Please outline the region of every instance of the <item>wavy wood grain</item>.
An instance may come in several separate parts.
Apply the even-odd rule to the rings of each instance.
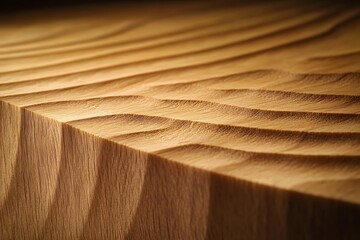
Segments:
[[[1,16],[0,28],[0,210],[0,239],[360,239],[360,231],[360,25],[360,9],[358,5],[325,2],[307,3],[281,1],[277,2],[245,2],[169,3],[158,5],[111,5],[42,11]]]

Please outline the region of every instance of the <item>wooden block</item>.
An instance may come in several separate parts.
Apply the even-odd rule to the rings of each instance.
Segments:
[[[0,239],[347,239],[360,239],[360,8],[358,4],[337,4],[333,2],[203,2],[147,4],[111,4],[42,10],[2,15],[0,26]]]

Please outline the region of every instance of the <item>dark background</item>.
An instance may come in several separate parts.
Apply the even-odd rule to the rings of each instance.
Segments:
[[[154,2],[169,2],[169,0],[136,0],[130,1],[132,0],[0,0],[0,12],[6,12],[20,10],[28,10],[34,9],[54,7],[63,6],[80,5],[85,4],[92,4],[96,3],[96,4],[116,2],[125,3],[141,3],[145,2],[149,3]],[[186,1],[182,0],[180,1]]]
[[[141,4],[145,3],[149,4],[157,2],[182,2],[208,1],[208,0],[0,0],[0,14],[7,13],[19,10],[27,10],[58,7],[65,6],[72,6],[88,4],[104,4],[113,2],[122,3],[129,4],[127,3],[137,4]],[[209,0],[210,1],[229,2],[244,2],[281,1],[294,1],[301,2],[304,4],[311,4],[315,1],[332,2],[336,2],[344,4],[353,4],[360,5],[360,0]]]

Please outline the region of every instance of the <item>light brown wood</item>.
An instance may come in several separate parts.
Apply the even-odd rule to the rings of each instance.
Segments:
[[[281,1],[277,2],[210,2],[88,6],[3,15],[0,24],[0,239],[360,239],[360,9],[358,5],[323,2],[310,3]]]

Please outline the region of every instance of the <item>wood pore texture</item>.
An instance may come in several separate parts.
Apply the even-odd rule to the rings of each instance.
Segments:
[[[1,15],[0,24],[0,239],[276,239],[360,239],[360,7],[354,3],[269,1],[225,2],[204,1],[140,4],[109,4],[42,10]]]

